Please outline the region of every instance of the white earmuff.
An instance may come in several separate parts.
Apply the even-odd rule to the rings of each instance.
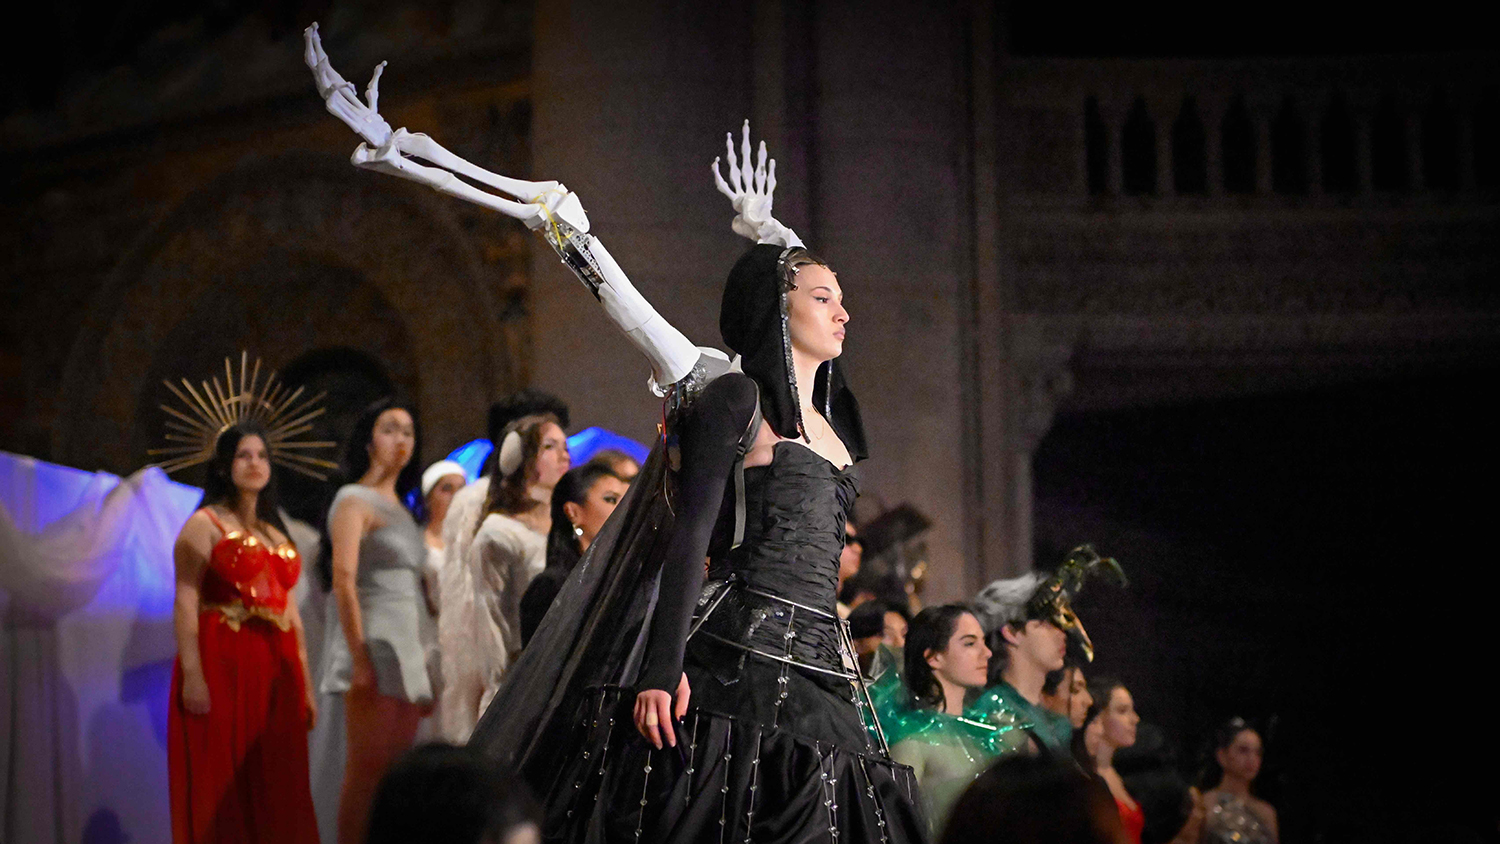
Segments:
[[[505,436],[501,445],[498,460],[498,464],[502,477],[511,475],[520,468],[523,460],[524,452],[522,437],[518,431],[511,431]]]

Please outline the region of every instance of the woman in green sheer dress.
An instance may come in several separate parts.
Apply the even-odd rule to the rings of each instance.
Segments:
[[[962,604],[951,604],[925,609],[912,622],[907,633],[902,670],[886,672],[871,690],[894,760],[913,767],[922,789],[926,813],[934,831],[941,831],[952,806],[968,785],[1000,755],[1025,751],[1030,741],[1021,721],[1010,711],[996,707],[980,708],[973,701],[985,684],[990,652],[984,641],[984,631],[971,611]]]

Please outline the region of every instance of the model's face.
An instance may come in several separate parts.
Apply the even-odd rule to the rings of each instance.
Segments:
[[[466,484],[466,477],[460,474],[451,474],[442,477],[434,484],[427,494],[425,503],[429,516],[429,522],[441,526],[455,493]]]
[[[573,525],[583,531],[579,536],[581,546],[586,550],[625,494],[628,489],[628,485],[616,477],[605,475],[598,478],[587,492],[581,504],[570,503],[564,504],[564,509]]]
[[[862,543],[858,540],[856,527],[851,523],[846,521],[846,533],[843,548],[840,555],[838,579],[841,586],[850,577],[858,573],[862,560]]]
[[[887,610],[884,615],[884,628],[882,642],[888,646],[894,648],[904,648],[908,625],[907,621],[899,613]]]
[[[1263,749],[1260,737],[1254,730],[1247,729],[1239,732],[1228,747],[1216,751],[1217,760],[1225,772],[1245,781],[1253,781],[1258,775],[1263,760]]]
[[[943,652],[939,653],[928,652],[927,660],[935,675],[949,683],[967,688],[981,688],[986,685],[988,664],[991,652],[984,642],[984,635],[982,627],[972,614],[964,613],[959,618]]]
[[[1070,694],[1068,709],[1066,713],[1075,729],[1081,727],[1086,718],[1087,712],[1094,702],[1081,669],[1073,668],[1068,673],[1065,684]]]
[[[1030,620],[1021,628],[1007,627],[1008,636],[1017,647],[1012,658],[1025,661],[1044,673],[1060,669],[1064,664],[1067,640],[1066,634],[1050,622]]]
[[[391,408],[383,412],[377,417],[367,449],[372,466],[379,466],[391,473],[400,472],[412,458],[415,446],[415,427],[413,419],[407,410],[400,408]]]
[[[533,485],[550,490],[570,468],[570,459],[565,434],[557,424],[548,422],[544,424],[539,449],[535,460]]]
[[[793,350],[820,362],[834,359],[842,353],[846,325],[850,318],[842,303],[842,292],[836,277],[830,269],[816,265],[803,265],[795,275],[796,289],[789,291],[787,295],[789,333]]]
[[[1140,720],[1135,711],[1130,693],[1122,687],[1115,687],[1112,691],[1108,704],[1095,719],[1100,725],[1102,739],[1107,745],[1117,748],[1130,747],[1135,743],[1137,726]]]
[[[258,435],[247,435],[242,437],[237,445],[231,466],[231,481],[237,489],[249,493],[258,493],[264,489],[269,482],[271,470],[267,448],[263,440]]]

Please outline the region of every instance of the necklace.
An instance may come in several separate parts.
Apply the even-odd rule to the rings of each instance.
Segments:
[[[827,434],[829,425],[827,421],[814,409],[803,405],[802,410],[802,416],[805,424],[810,419],[817,419],[822,423],[820,432],[814,435],[810,431],[807,431],[810,439],[820,440]]]

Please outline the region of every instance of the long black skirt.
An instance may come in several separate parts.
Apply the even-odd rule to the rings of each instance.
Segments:
[[[551,785],[545,829],[547,841],[590,842],[833,842],[918,842],[926,840],[913,771],[886,759],[869,738],[852,699],[793,669],[785,674],[787,695],[781,699],[780,667],[750,659],[737,681],[725,684],[690,658],[686,667],[692,692],[690,711],[679,725],[678,746],[656,749],[637,734],[632,719],[634,696],[612,687],[595,690],[579,717],[571,748],[558,748],[572,758]]]
[[[474,731],[469,743],[524,779],[545,806],[543,837],[547,842],[845,842],[920,842],[926,839],[912,770],[887,760],[864,729],[851,690],[794,669],[787,672],[784,699],[781,665],[750,656],[740,670],[739,654],[690,642],[684,662],[693,694],[678,748],[654,749],[633,729],[634,687],[656,596],[662,554],[674,523],[665,452],[659,442],[626,496],[574,570]],[[735,671],[725,673],[726,659],[735,661]]]

